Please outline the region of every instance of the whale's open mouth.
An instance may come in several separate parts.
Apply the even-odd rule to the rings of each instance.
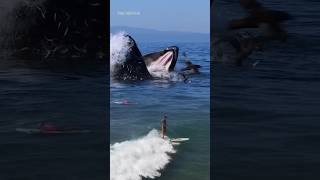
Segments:
[[[155,59],[152,60],[154,61],[150,61],[150,63],[146,65],[148,66],[147,67],[149,72],[157,70],[170,71],[170,65],[172,64],[173,56],[173,52],[166,52],[165,54]]]
[[[174,70],[178,56],[178,47],[172,46],[174,47],[169,47],[162,51],[158,52],[151,53],[144,56],[143,55],[144,60],[149,72],[152,71],[158,70],[161,71],[168,71],[166,72],[172,71]]]

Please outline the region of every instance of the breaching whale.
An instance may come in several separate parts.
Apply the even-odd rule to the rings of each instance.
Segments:
[[[121,60],[117,61],[112,65],[112,69],[111,74],[112,78],[118,80],[141,80],[152,79],[153,77],[150,72],[153,70],[159,70],[167,72],[174,71],[175,66],[178,58],[179,48],[175,46],[172,46],[160,51],[154,52],[144,55],[140,51],[136,42],[130,35],[123,35],[127,37],[128,41],[127,43],[128,49],[126,53]],[[112,58],[112,53],[111,56]]]

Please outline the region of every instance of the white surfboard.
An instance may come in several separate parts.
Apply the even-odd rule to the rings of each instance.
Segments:
[[[38,129],[34,129],[20,128],[16,128],[17,133],[18,132],[28,133],[29,134],[38,133],[42,132]]]
[[[169,140],[172,142],[182,142],[187,141],[191,138],[173,138]]]
[[[170,143],[174,146],[180,145],[180,143],[178,142],[172,142]]]
[[[179,145],[183,142],[190,140],[190,138],[185,138],[187,137],[183,138],[170,138],[167,136],[163,137],[167,140],[169,140],[171,144],[175,146]]]

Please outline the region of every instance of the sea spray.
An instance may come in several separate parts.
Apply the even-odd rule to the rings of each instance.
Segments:
[[[126,57],[130,48],[128,45],[130,41],[129,37],[125,35],[127,35],[128,34],[124,32],[120,32],[115,34],[110,34],[110,72],[112,73],[114,69],[114,65],[119,64],[123,64],[121,63],[125,62]]]
[[[184,79],[179,73],[174,71],[170,72],[169,72],[163,68],[162,69],[158,67],[155,67],[154,65],[150,65],[152,66],[148,67],[149,73],[153,76],[151,77],[158,78],[171,81],[172,82],[179,81],[183,81]]]
[[[147,135],[138,139],[134,140],[126,141],[110,145],[110,180],[140,180],[143,178],[153,178],[158,177],[161,175],[159,171],[163,169],[170,161],[170,154],[175,153],[175,151],[172,145],[169,141],[161,138],[159,132],[155,130],[151,130]]]

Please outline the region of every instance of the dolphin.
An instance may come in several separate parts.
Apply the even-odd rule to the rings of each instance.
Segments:
[[[126,43],[129,48],[125,55],[123,60],[112,65],[111,75],[113,79],[120,80],[145,80],[154,78],[150,72],[155,69],[160,70],[167,72],[174,71],[175,66],[178,58],[179,48],[175,46],[172,46],[160,51],[154,52],[144,55],[140,51],[136,42],[130,35],[124,35],[130,40]]]

